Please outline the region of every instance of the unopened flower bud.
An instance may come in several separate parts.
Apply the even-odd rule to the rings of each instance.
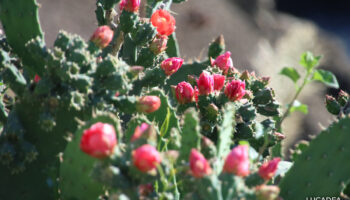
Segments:
[[[212,93],[214,89],[214,80],[212,75],[205,71],[203,71],[200,75],[199,80],[198,78],[197,83],[200,96],[201,95],[208,95]]]
[[[273,134],[277,139],[282,140],[286,138],[286,136],[281,133],[277,132],[274,132]]]
[[[274,159],[268,162],[263,163],[260,167],[258,172],[261,177],[266,180],[268,180],[272,178],[277,170],[278,164],[279,163],[281,159],[279,158],[274,158]]]
[[[195,149],[192,149],[191,151],[190,158],[189,158],[191,174],[196,178],[201,178],[205,176],[210,175],[212,172],[212,170],[208,162],[202,154]]]
[[[159,153],[156,149],[156,148],[148,144],[145,144],[143,145],[132,152],[133,162],[134,166],[140,170],[142,172],[148,172],[156,168],[159,163],[160,165],[161,159],[161,157]]]
[[[219,111],[218,107],[213,103],[212,103],[208,105],[206,110],[207,110],[209,116],[216,117],[218,115]]]
[[[248,150],[249,150],[249,146],[245,145],[238,145],[238,146],[232,149],[232,150],[226,158],[224,166],[223,171],[227,173],[232,173],[238,176],[244,177],[245,176],[249,175],[250,172],[249,167],[250,164]]]
[[[214,60],[211,60],[211,62],[212,66],[216,66],[223,71],[224,74],[227,74],[229,70],[229,69],[234,68],[233,66],[233,62],[231,57],[231,53],[232,52],[228,51],[227,52],[219,56]]]
[[[213,76],[214,82],[214,90],[219,91],[224,87],[225,81],[225,76],[223,75],[218,74],[214,74]]]
[[[161,35],[157,34],[156,37],[155,37],[150,45],[150,50],[156,55],[157,55],[166,50],[167,46],[168,37],[165,35]]]
[[[137,12],[139,10],[140,4],[140,0],[121,0],[120,4],[119,6],[120,10],[125,10],[129,12]]]
[[[104,123],[98,122],[93,125],[88,129],[85,130],[83,134],[81,139],[80,146],[81,150],[87,154],[93,157],[100,158],[104,158],[112,154],[115,146],[117,142],[115,130],[113,126]]]
[[[194,99],[194,90],[190,84],[184,81],[182,82],[180,82],[176,87],[175,92],[177,101],[181,104],[184,104],[192,102]]]
[[[163,72],[168,76],[169,76],[176,72],[182,65],[184,60],[180,58],[174,57],[164,60],[161,64],[161,68],[165,71]]]
[[[242,72],[240,78],[242,80],[249,80],[250,78],[250,72],[249,74],[248,70],[246,70]]]
[[[262,77],[261,80],[262,83],[266,86],[270,83],[271,77]]]
[[[142,123],[141,125],[136,127],[133,135],[131,139],[131,142],[135,141],[140,138],[142,137],[146,138],[150,138],[155,137],[156,134],[153,126],[146,123]]]
[[[329,112],[334,115],[338,115],[340,112],[341,107],[340,105],[334,97],[327,95],[326,96],[326,107],[328,111]]]
[[[349,94],[342,90],[340,90],[340,92],[338,94],[338,99],[337,99],[339,103],[341,106],[345,106],[349,99]]]
[[[223,35],[221,35],[215,39],[210,45],[208,51],[208,57],[211,58],[215,58],[220,55],[224,51],[225,47],[225,43]]]
[[[245,82],[238,80],[233,80],[227,84],[224,92],[227,97],[232,101],[240,100],[245,94]]]
[[[161,104],[160,98],[156,96],[144,96],[139,99],[139,100],[136,107],[139,112],[147,113],[151,113],[154,112],[159,109],[159,108]]]
[[[111,30],[109,26],[105,25],[103,26],[101,26],[96,29],[90,40],[97,46],[101,48],[103,48],[107,47],[110,42],[112,41],[114,33],[113,30]]]

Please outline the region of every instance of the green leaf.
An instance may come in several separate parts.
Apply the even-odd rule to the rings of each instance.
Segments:
[[[337,88],[339,88],[339,84],[337,80],[337,79],[333,73],[329,71],[318,69],[319,70],[315,70],[312,80],[314,80],[319,81],[330,87]]]
[[[160,135],[161,137],[164,136],[167,131],[169,127],[169,123],[171,115],[170,109],[168,107],[167,109],[167,114],[165,119],[161,127],[160,131]]]
[[[283,75],[284,75],[288,77],[295,83],[299,80],[300,76],[298,72],[297,72],[295,68],[291,67],[285,67],[281,70],[280,74]]]
[[[292,107],[291,108],[290,113],[292,113],[296,111],[303,112],[301,113],[307,114],[308,112],[308,106],[306,104],[302,104],[302,103],[296,100],[295,100]]]
[[[313,68],[317,66],[319,63],[320,58],[321,60],[321,56],[314,57],[314,55],[310,52],[306,52],[302,54],[301,58],[299,63],[309,71]]]

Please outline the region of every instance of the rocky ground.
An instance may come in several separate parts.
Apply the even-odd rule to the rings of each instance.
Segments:
[[[348,90],[350,85],[347,79],[350,75],[350,62],[345,53],[342,43],[336,38],[323,32],[313,23],[292,17],[275,11],[273,0],[190,0],[185,3],[173,6],[173,10],[177,23],[177,35],[181,49],[182,57],[188,60],[204,57],[209,42],[220,34],[224,35],[227,47],[232,53],[235,66],[240,69],[255,70],[258,74],[272,76],[272,87],[276,88],[276,94],[281,102],[285,103],[293,96],[293,85],[287,79],[277,75],[281,68],[285,66],[297,66],[300,54],[307,49],[319,55],[325,55],[321,66],[334,72],[341,81],[341,87]],[[76,34],[80,34],[87,40],[97,25],[94,12],[95,6],[95,0],[37,0],[41,4],[40,17],[46,40],[51,46],[60,28]],[[309,104],[310,113],[306,116],[298,113],[286,121],[287,144],[289,145],[299,138],[305,138],[309,135],[316,134],[323,126],[327,126],[333,118],[327,112],[323,105],[325,88],[317,83],[307,88],[301,98],[302,102]]]

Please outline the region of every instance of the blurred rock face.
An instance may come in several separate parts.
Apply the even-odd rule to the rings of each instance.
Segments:
[[[276,93],[280,101],[285,104],[291,99],[294,92],[292,83],[285,78],[277,75],[283,66],[298,66],[298,60],[301,53],[307,50],[311,51],[318,55],[324,55],[322,66],[334,72],[340,80],[341,86],[345,89],[349,88],[350,83],[345,81],[350,76],[349,63],[350,63],[340,42],[332,37],[323,33],[312,23],[288,16],[275,11],[273,0],[189,0],[188,2],[173,6],[172,10],[177,21],[177,36],[179,41],[182,57],[188,60],[194,58],[204,58],[207,53],[207,47],[210,41],[222,33],[225,37],[226,49],[231,51],[235,67],[241,69],[255,70],[259,75],[272,76],[271,86],[276,89]],[[51,46],[60,28],[70,32],[79,34],[88,40],[97,25],[94,14],[95,6],[95,0],[37,0],[41,3],[40,16],[47,43]],[[309,114],[305,116],[296,112],[285,123],[285,133],[287,133],[287,144],[292,144],[297,138],[307,138],[307,135],[319,133],[320,128],[319,123],[326,127],[332,119],[324,107],[324,99],[325,88],[317,83],[307,87],[299,101],[309,105]]]

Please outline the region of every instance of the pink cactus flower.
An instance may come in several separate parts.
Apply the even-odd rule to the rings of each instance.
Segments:
[[[132,142],[138,139],[145,134],[148,134],[146,133],[150,132],[150,127],[151,127],[150,125],[146,123],[142,123],[141,125],[136,127],[133,135],[131,139],[131,143]]]
[[[115,130],[113,126],[105,123],[98,122],[98,123],[93,124],[90,128],[85,130],[83,133],[80,144],[80,149],[87,154],[93,157],[98,158],[104,158],[110,156],[113,152],[115,145],[116,147],[117,140]]]
[[[159,153],[156,149],[156,148],[148,144],[145,144],[143,145],[132,152],[133,162],[134,166],[140,170],[142,172],[148,172],[156,168],[159,163],[160,165],[161,161],[161,157]]]
[[[212,170],[208,162],[202,154],[195,149],[192,149],[191,151],[190,158],[189,158],[191,174],[196,178],[201,178],[207,175],[210,175],[212,171]]]
[[[205,71],[203,71],[200,75],[199,80],[198,78],[197,83],[200,96],[201,95],[208,95],[212,93],[214,89],[214,80],[212,75]]]
[[[96,29],[90,40],[97,46],[101,48],[104,48],[108,46],[108,44],[112,41],[114,33],[109,26],[105,25],[103,26],[101,26]]]
[[[150,45],[150,50],[156,55],[157,55],[166,50],[167,46],[168,38],[169,37],[165,35],[161,35],[157,34],[156,37],[155,37]]]
[[[258,172],[261,177],[266,180],[268,180],[272,178],[274,176],[278,166],[278,162],[279,163],[281,159],[279,158],[274,158],[274,159],[268,162],[263,163],[260,167]]]
[[[228,74],[226,73],[230,70],[228,69],[234,68],[233,66],[233,62],[231,57],[231,53],[232,52],[228,51],[227,52],[223,54],[218,56],[215,60],[211,60],[211,62],[212,66],[216,66],[223,71],[224,74]]]
[[[182,65],[184,60],[180,58],[176,57],[171,57],[173,58],[169,58],[163,61],[162,60],[161,67],[164,71],[164,73],[168,76],[169,76],[176,72]]]
[[[36,74],[34,78],[34,82],[37,83],[41,80],[41,77]]]
[[[153,26],[156,27],[157,31],[160,35],[164,35],[168,36],[172,34],[175,30],[175,26],[176,22],[174,17],[167,11],[162,9],[159,9],[153,13],[150,20]]]
[[[219,91],[222,89],[225,83],[225,76],[223,75],[218,74],[214,74],[213,76],[214,82],[214,90]]]
[[[136,106],[137,110],[140,112],[146,113],[150,113],[154,112],[158,110],[161,104],[160,98],[156,96],[144,96],[140,98]]]
[[[175,91],[176,98],[180,104],[184,104],[192,102],[194,99],[194,90],[192,86],[188,83],[184,81],[182,82],[181,82],[176,86]]]
[[[140,0],[121,0],[120,4],[119,6],[120,10],[125,10],[129,12],[137,12],[139,10],[140,4]]]
[[[245,94],[246,93],[245,88],[245,82],[238,80],[233,80],[227,84],[224,92],[227,97],[232,101],[240,100]]]
[[[223,169],[224,172],[229,173],[233,173],[239,176],[243,177],[249,175],[250,171],[249,170],[249,166],[250,164],[248,152],[249,147],[246,145],[238,145],[237,147],[233,148],[226,158],[225,163]]]

